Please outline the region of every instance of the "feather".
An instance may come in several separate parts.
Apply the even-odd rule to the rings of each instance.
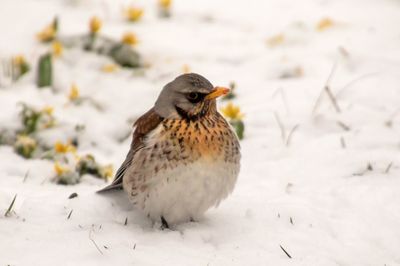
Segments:
[[[133,136],[130,149],[127,155],[125,160],[122,164],[118,170],[112,183],[101,190],[97,191],[97,193],[101,193],[106,192],[112,190],[122,190],[123,178],[127,170],[131,165],[135,155],[137,151],[143,148],[143,142],[149,132],[156,128],[164,119],[156,113],[152,107],[151,109],[138,119],[134,124],[134,129]]]

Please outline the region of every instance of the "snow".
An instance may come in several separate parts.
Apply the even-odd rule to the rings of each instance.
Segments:
[[[61,23],[61,33],[66,35],[86,32],[89,18],[98,14],[104,21],[103,34],[119,39],[122,33],[132,29],[140,40],[138,50],[149,65],[143,73],[120,70],[114,73],[102,73],[99,68],[110,60],[76,50],[67,50],[62,58],[55,60],[55,91],[35,88],[33,71],[16,84],[0,89],[0,126],[10,128],[18,127],[18,102],[25,102],[40,108],[46,105],[54,105],[58,126],[40,134],[49,144],[74,137],[74,125],[85,124],[86,130],[79,135],[79,154],[92,153],[100,163],[112,163],[116,169],[123,160],[129,147],[130,140],[118,141],[129,133],[132,121],[152,106],[162,86],[181,73],[184,65],[208,78],[215,85],[228,85],[230,81],[236,81],[238,97],[234,100],[245,114],[246,133],[242,145],[242,167],[238,182],[232,195],[198,222],[179,225],[175,230],[162,230],[133,210],[124,193],[102,196],[93,193],[105,185],[103,181],[87,175],[79,185],[63,186],[53,183],[53,162],[46,160],[26,160],[15,154],[10,146],[0,146],[0,265],[7,265],[337,265],[400,265],[400,194],[397,190],[400,186],[400,63],[399,2],[390,0],[374,1],[370,0],[336,1],[329,0],[279,1],[244,0],[221,1],[173,1],[173,18],[166,20],[157,18],[156,1],[135,1],[146,10],[142,21],[131,25],[122,20],[121,11],[130,1],[63,0],[2,0],[0,4],[0,58],[22,53],[32,62],[47,48],[35,40],[34,35],[57,14]],[[74,81],[81,89],[82,95],[91,97],[105,108],[99,110],[89,103],[76,106],[67,103],[68,88]],[[337,113],[325,93],[313,112],[315,104],[333,68],[328,86],[336,96],[341,112]],[[332,27],[320,32],[315,29],[317,23],[327,16],[335,22]],[[300,66],[305,74],[299,77],[282,79],[281,74]],[[267,39],[281,33],[286,37],[283,43],[273,47],[267,46]],[[8,218],[3,216],[15,195],[14,214]],[[286,135],[284,141],[276,117],[282,122]],[[67,199],[74,191],[79,195],[75,198]],[[346,132],[338,121],[350,127]],[[286,256],[280,245],[291,255],[291,259]],[[287,144],[289,132],[296,126]],[[369,163],[373,170],[366,170]]]

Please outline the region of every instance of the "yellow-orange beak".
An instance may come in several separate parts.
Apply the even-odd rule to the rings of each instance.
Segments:
[[[229,93],[230,89],[225,87],[215,87],[215,89],[204,98],[207,100],[211,100],[226,94]]]

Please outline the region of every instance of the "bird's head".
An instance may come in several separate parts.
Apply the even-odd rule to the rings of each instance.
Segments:
[[[210,113],[216,111],[216,98],[226,94],[229,92],[229,88],[219,87],[214,87],[207,79],[200,75],[193,73],[179,75],[176,79],[166,85],[161,92],[155,104],[155,110],[161,117],[175,119],[187,119],[192,120],[206,115]]]

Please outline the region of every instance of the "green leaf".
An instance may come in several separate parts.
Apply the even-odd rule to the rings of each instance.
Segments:
[[[51,86],[52,84],[52,57],[50,53],[46,53],[40,57],[39,62],[38,70],[37,85],[39,88]]]
[[[235,130],[236,133],[239,139],[242,140],[244,138],[244,134],[245,126],[243,121],[241,120],[231,120],[230,123]]]

